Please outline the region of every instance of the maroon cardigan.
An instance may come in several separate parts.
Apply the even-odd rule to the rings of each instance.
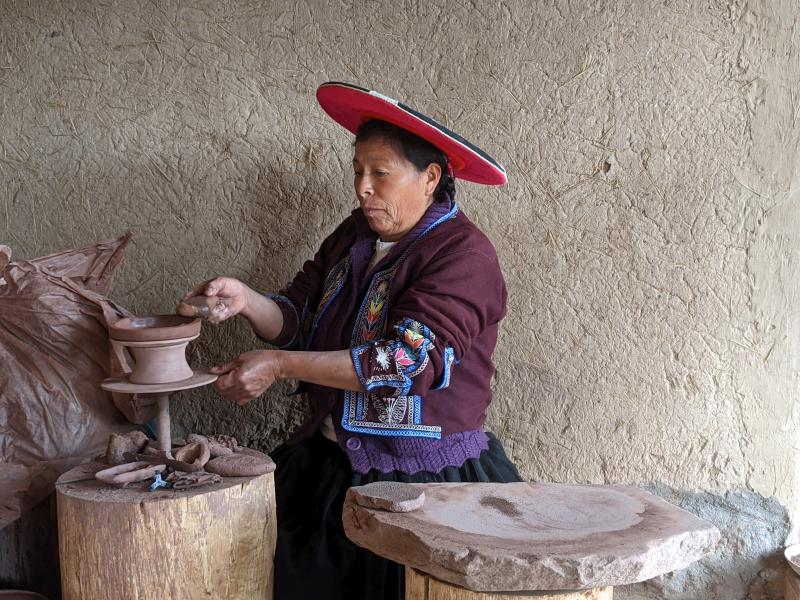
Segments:
[[[294,433],[293,442],[314,434],[327,414],[331,413],[341,446],[352,449],[352,440],[365,435],[436,439],[481,429],[492,396],[490,385],[494,370],[491,358],[496,342],[498,326],[506,311],[506,287],[492,243],[453,203],[434,202],[417,225],[381,261],[367,272],[377,234],[371,231],[360,209],[356,209],[323,243],[313,260],[307,261],[289,286],[273,297],[283,312],[284,326],[274,344],[288,349],[322,351],[350,349],[357,374],[367,393],[343,391],[317,385],[303,384],[311,409],[311,418]]]

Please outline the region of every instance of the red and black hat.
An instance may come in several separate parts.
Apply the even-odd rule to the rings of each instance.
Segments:
[[[346,83],[330,82],[321,85],[317,91],[317,99],[327,114],[354,135],[362,123],[375,119],[389,122],[426,140],[444,153],[450,162],[455,177],[476,183],[490,185],[501,185],[507,182],[506,170],[495,160],[484,151],[432,119],[402,103],[379,93]]]

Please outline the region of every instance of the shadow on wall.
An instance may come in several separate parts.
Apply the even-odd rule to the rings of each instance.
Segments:
[[[685,492],[652,482],[641,487],[716,525],[722,533],[723,537],[715,552],[686,569],[657,578],[642,584],[622,587],[615,590],[615,598],[622,600],[655,600],[665,598],[677,600],[776,600],[782,598],[783,574],[786,568],[781,552],[790,528],[788,512],[774,497],[766,498],[750,491],[730,491],[724,494]]]

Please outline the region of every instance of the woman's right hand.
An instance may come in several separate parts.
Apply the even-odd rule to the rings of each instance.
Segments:
[[[219,277],[204,282],[194,287],[182,297],[176,309],[177,314],[189,317],[201,317],[212,323],[218,323],[239,314],[247,308],[251,290],[246,284],[234,278],[226,277]]]

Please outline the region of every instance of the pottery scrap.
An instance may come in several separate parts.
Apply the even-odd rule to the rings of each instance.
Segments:
[[[170,458],[166,458],[163,454],[155,456],[147,454],[125,454],[126,459],[142,461],[151,464],[157,464],[162,463],[177,471],[186,472],[188,473],[202,470],[203,467],[197,466],[194,464],[181,461]]]
[[[355,499],[358,504],[367,508],[379,509],[397,513],[406,513],[420,508],[425,503],[425,494],[423,490],[412,484],[388,481],[379,481],[355,488]]]
[[[127,462],[124,457],[124,453],[137,453],[142,451],[148,443],[148,437],[143,431],[135,430],[124,434],[111,434],[109,438],[105,458],[106,463],[112,465],[119,465]]]
[[[205,470],[211,473],[215,473],[225,477],[235,477],[256,476],[275,471],[275,465],[269,457],[265,455],[267,459],[241,452],[228,455],[220,456],[209,461],[205,466]]]
[[[188,472],[198,471],[204,467],[210,458],[210,453],[209,446],[204,442],[196,442],[185,445],[174,452],[175,460],[188,464],[192,467]],[[178,469],[182,471],[187,469]]]
[[[208,439],[213,441],[218,444],[222,445],[234,451],[238,451],[239,447],[238,441],[235,437],[227,435],[221,434],[211,434],[206,436]]]
[[[185,473],[173,472],[166,478],[172,485],[173,489],[178,490],[189,489],[218,483],[222,481],[222,477],[217,474],[205,472]]]
[[[95,473],[95,478],[104,483],[121,486],[128,484],[147,480],[153,478],[157,472],[163,472],[166,468],[166,464],[153,464],[143,461],[137,461],[119,465],[102,470]]]
[[[198,434],[190,434],[187,438],[187,442],[192,443],[200,442],[206,444],[209,449],[211,458],[225,455],[232,454],[238,446],[237,440],[231,436],[217,435],[211,435],[207,436]]]

